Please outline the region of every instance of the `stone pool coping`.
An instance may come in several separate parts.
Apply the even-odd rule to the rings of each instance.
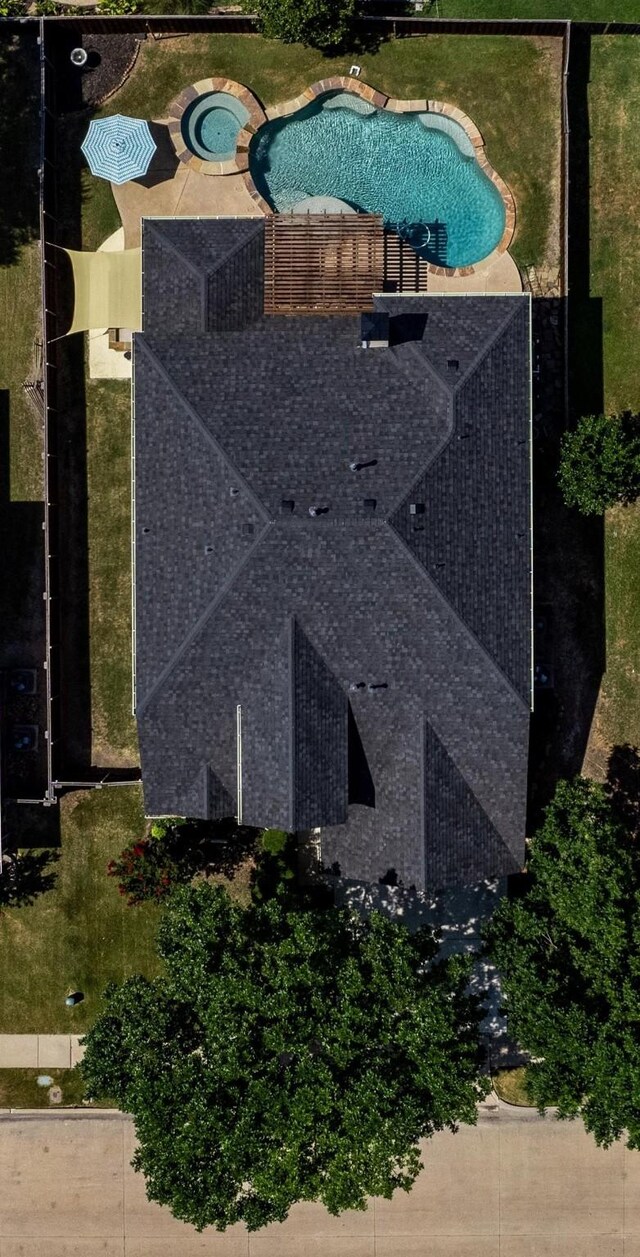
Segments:
[[[462,127],[474,149],[475,157],[483,171],[500,192],[505,208],[505,226],[502,237],[492,252],[480,262],[468,267],[440,267],[430,262],[426,263],[429,272],[443,276],[468,276],[474,274],[478,267],[486,264],[488,259],[507,251],[514,235],[516,222],[515,200],[508,186],[491,165],[486,155],[483,136],[471,118],[460,109],[445,102],[425,99],[402,99],[389,97],[357,78],[349,76],[332,76],[312,84],[296,97],[266,109],[264,121],[282,118],[297,112],[320,96],[332,91],[341,90],[357,95],[377,108],[385,108],[394,113],[413,112],[439,114],[450,118]],[[259,192],[249,172],[247,159],[246,166],[234,166],[234,170],[241,169],[247,189],[252,199],[267,216],[273,213],[272,208]]]
[[[208,175],[224,175],[248,172],[249,162],[248,155],[249,145],[254,134],[267,120],[267,115],[253,93],[245,86],[236,81],[220,77],[210,77],[198,81],[182,90],[170,103],[167,111],[169,134],[178,159],[186,167],[198,173]],[[224,92],[238,99],[245,106],[250,118],[238,134],[235,155],[223,161],[208,161],[197,156],[186,146],[182,133],[182,117],[189,105],[199,97],[214,92]]]

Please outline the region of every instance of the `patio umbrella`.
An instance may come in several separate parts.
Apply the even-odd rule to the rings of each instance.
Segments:
[[[118,185],[146,174],[156,146],[146,121],[121,115],[115,115],[92,121],[82,146],[82,150],[93,174]]]

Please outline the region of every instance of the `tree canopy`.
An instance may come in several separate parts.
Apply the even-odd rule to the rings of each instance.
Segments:
[[[139,1145],[133,1165],[145,1174],[148,1196],[200,1229],[212,1224],[221,1230],[239,1220],[253,1230],[273,1220],[283,1220],[296,1200],[321,1200],[331,1213],[364,1207],[367,1195],[390,1197],[396,1188],[409,1189],[420,1170],[419,1139],[462,1122],[475,1123],[477,1102],[487,1090],[480,1076],[479,1006],[466,990],[470,962],[461,956],[439,961],[437,942],[429,929],[415,933],[375,912],[366,920],[347,909],[305,907],[280,894],[239,909],[221,888],[204,882],[174,891],[159,927],[159,947],[165,974],[152,982],[137,976],[106,990],[104,1010],[87,1036],[82,1070],[89,1095],[110,1099],[134,1116]]]
[[[356,12],[357,0],[245,0],[245,6],[249,12],[257,13],[261,31],[266,37],[288,42],[298,42],[327,51],[340,48],[348,42]]]
[[[577,507],[583,514],[600,514],[617,502],[627,503],[634,500],[640,492],[640,415],[624,412],[616,416],[594,415],[581,418],[575,430],[565,435],[562,442],[559,481],[566,505]]]
[[[541,828],[531,843],[528,886],[522,897],[502,900],[485,935],[489,953],[501,973],[510,1031],[534,1059],[527,1072],[527,1089],[539,1107],[558,1104],[560,1117],[581,1116],[598,1143],[606,1146],[626,1131],[630,1147],[640,1148],[640,848],[608,790],[594,782],[580,777],[571,782],[560,782]]]

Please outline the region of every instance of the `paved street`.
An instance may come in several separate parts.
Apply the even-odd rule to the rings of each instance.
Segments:
[[[640,1153],[629,1153],[621,1146],[599,1152],[578,1123],[566,1124],[487,1105],[476,1128],[436,1137],[425,1152],[426,1167],[412,1193],[335,1220],[315,1205],[295,1207],[288,1222],[249,1236],[240,1228],[222,1235],[211,1233],[200,1236],[146,1200],[142,1179],[128,1167],[134,1144],[132,1123],[119,1115],[0,1115],[0,1257],[313,1257],[640,1257]]]

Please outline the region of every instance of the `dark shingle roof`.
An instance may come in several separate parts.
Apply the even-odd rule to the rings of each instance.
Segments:
[[[241,708],[242,813],[244,822],[302,829],[321,825],[323,858],[349,876],[376,879],[393,867],[403,881],[432,886],[515,870],[522,863],[531,669],[529,402],[529,303],[527,297],[378,297],[375,303],[390,313],[390,348],[361,350],[358,318],[263,316],[256,277],[262,227],[248,219],[238,233],[223,219],[144,226],[145,334],[135,338],[137,710],[147,811],[213,816],[235,813],[237,797],[237,707]],[[202,251],[202,274],[217,275],[219,310],[234,310],[223,329],[175,332],[176,323],[188,322],[178,276],[197,266]],[[238,264],[252,277],[247,304],[233,307]]]

